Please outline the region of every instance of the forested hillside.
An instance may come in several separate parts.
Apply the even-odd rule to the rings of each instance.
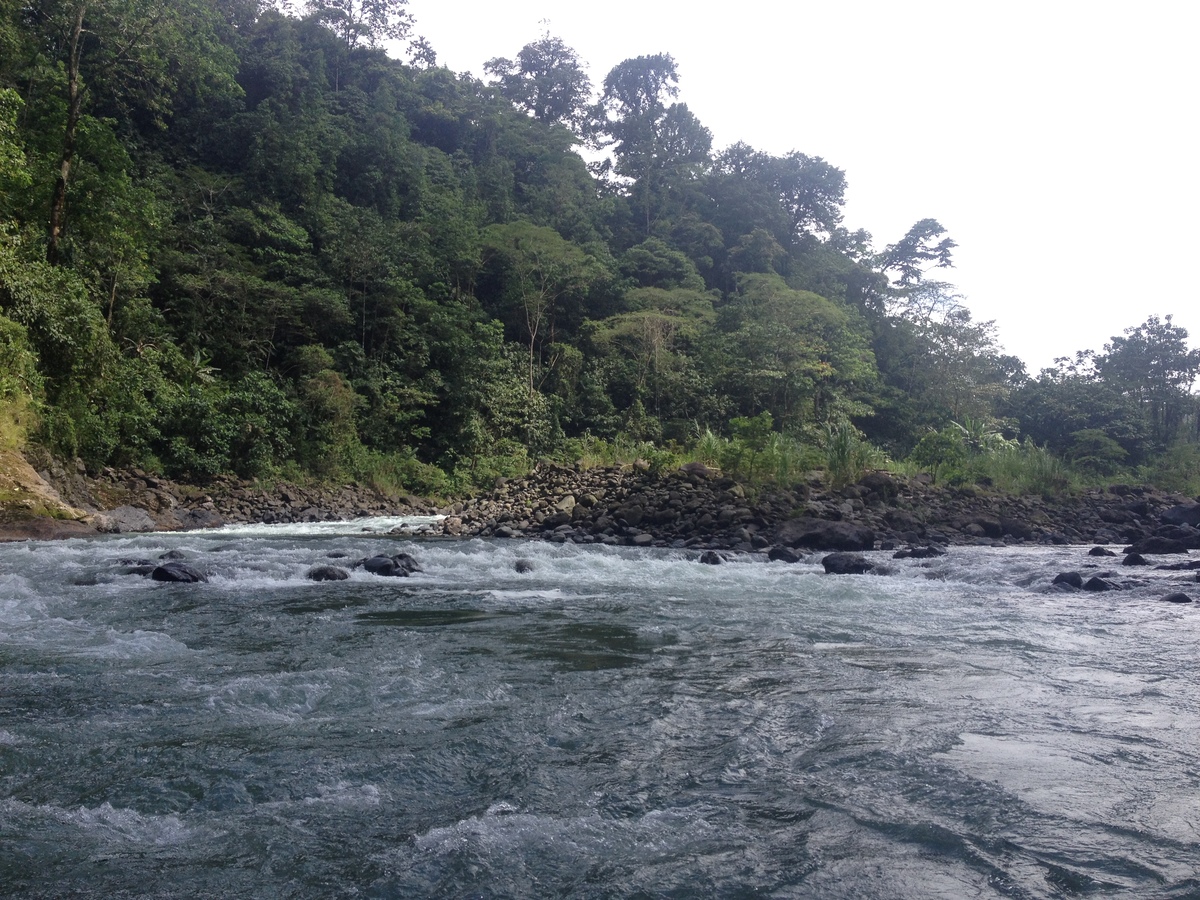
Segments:
[[[1048,475],[1041,486],[1128,475],[1196,491],[1198,353],[1169,316],[1148,318],[1094,353],[1066,346],[1060,366],[1034,376],[997,344],[992,323],[974,321],[949,282],[955,243],[933,217],[879,240],[842,222],[847,172],[799,149],[779,157],[740,143],[721,149],[679,96],[679,73],[668,53],[623,61],[594,86],[575,51],[547,33],[488,62],[486,82],[443,69],[398,0],[317,0],[291,15],[258,0],[0,0],[0,441],[10,448],[30,439],[96,468],[131,465],[197,482],[221,474],[369,480],[417,491],[462,491],[523,470],[538,456],[572,460],[623,446],[649,457],[670,448],[769,479],[818,463],[836,468],[908,460],[941,478],[999,480],[998,459]],[[382,44],[408,50],[391,59]]]

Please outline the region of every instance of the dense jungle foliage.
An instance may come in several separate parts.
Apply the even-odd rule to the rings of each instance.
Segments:
[[[980,479],[1016,489],[1056,490],[1079,477],[1135,476],[1195,490],[1199,354],[1169,317],[1152,316],[1096,352],[1082,352],[1033,378],[997,345],[992,322],[975,322],[943,274],[956,246],[936,219],[924,219],[883,247],[841,224],[846,175],[831,163],[798,151],[777,157],[740,143],[721,149],[679,96],[679,74],[669,54],[624,60],[593,87],[576,52],[548,33],[486,64],[487,82],[441,68],[399,0],[313,0],[298,14],[258,0],[0,0],[0,443],[35,440],[91,466],[133,465],[198,482],[215,475],[355,478],[419,492],[461,491],[522,470],[536,457],[599,458],[623,448],[650,458],[672,451],[710,460],[750,478],[786,478],[819,464],[837,481],[890,457],[948,480]]]

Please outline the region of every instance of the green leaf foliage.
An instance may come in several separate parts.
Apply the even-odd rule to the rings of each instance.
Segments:
[[[889,452],[946,479],[982,479],[1037,490],[1149,472],[1178,485],[1197,441],[1199,356],[1170,316],[1155,317],[1031,379],[943,278],[957,246],[937,219],[925,218],[879,250],[868,233],[843,224],[847,173],[799,148],[777,156],[738,142],[714,152],[711,134],[684,100],[684,74],[666,51],[621,61],[592,89],[584,59],[549,32],[485,66],[489,83],[439,67],[403,0],[321,0],[289,5],[240,0],[50,0],[30,5],[0,0],[0,437],[9,447],[34,438],[93,467],[133,464],[183,477],[302,475],[442,494],[487,485],[543,456],[637,457],[665,467],[690,451],[740,477],[784,484],[823,464],[834,484],[848,483]],[[384,51],[411,39],[406,60]]]

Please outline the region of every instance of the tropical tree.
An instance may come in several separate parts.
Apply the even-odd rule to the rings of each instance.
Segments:
[[[685,104],[667,102],[678,96],[678,73],[674,59],[667,53],[626,60],[614,67],[605,78],[602,96],[594,111],[593,129],[597,145],[612,149],[611,171],[631,190],[646,236],[650,235],[656,204],[671,184],[691,180],[707,162],[712,143],[711,132],[703,126]]]
[[[388,40],[401,40],[410,35],[412,20],[406,9],[407,0],[308,0],[307,5],[309,12],[332,29],[345,44],[347,49],[353,49],[361,43],[375,49]]]
[[[1147,413],[1153,437],[1161,446],[1170,443],[1188,419],[1196,427],[1197,401],[1191,389],[1200,371],[1200,349],[1189,349],[1187,343],[1188,333],[1185,328],[1173,324],[1171,316],[1150,315],[1142,325],[1125,329],[1123,336],[1115,336],[1104,347],[1105,352],[1095,357],[1095,370],[1097,377],[1130,398]]]
[[[519,108],[544,124],[560,123],[577,132],[582,131],[587,120],[587,107],[592,91],[592,86],[583,64],[575,50],[547,31],[538,40],[525,45],[519,52],[515,60],[499,57],[490,60],[484,64],[485,71],[494,77],[501,94]]]
[[[536,391],[540,347],[556,342],[558,321],[568,303],[579,306],[591,284],[601,276],[601,269],[596,260],[581,248],[567,241],[551,229],[524,222],[515,222],[505,225],[495,225],[484,231],[485,264],[492,266],[492,286],[511,321],[516,317],[528,348],[528,393],[531,398]]]

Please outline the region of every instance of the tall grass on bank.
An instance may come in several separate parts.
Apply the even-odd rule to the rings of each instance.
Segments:
[[[686,455],[695,461],[720,469],[728,475],[751,484],[764,483],[787,485],[800,480],[805,473],[821,465],[820,451],[788,435],[776,432],[765,435],[761,441],[750,442],[739,437],[727,438],[716,434],[709,429],[704,429],[695,439]]]
[[[972,459],[970,468],[975,481],[985,483],[1003,492],[1016,495],[1033,494],[1048,497],[1077,490],[1081,485],[1079,476],[1061,458],[1027,440],[1018,446],[1009,445],[988,453],[982,454]]]
[[[1136,471],[1137,480],[1194,497],[1200,496],[1200,442],[1181,440],[1174,443],[1159,457],[1151,465],[1140,467]]]
[[[885,454],[863,439],[857,429],[847,422],[834,426],[827,426],[825,436],[825,466],[830,486],[839,489],[860,480],[868,471],[882,467],[886,462]]]

